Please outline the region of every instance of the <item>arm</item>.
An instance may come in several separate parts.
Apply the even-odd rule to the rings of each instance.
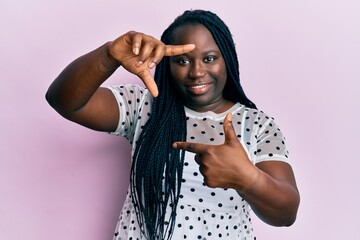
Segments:
[[[120,66],[132,73],[139,76],[154,97],[158,94],[157,87],[150,73],[150,69],[155,67],[161,60],[165,56],[171,56],[184,53],[193,50],[195,46],[191,44],[187,45],[171,46],[165,45],[160,41],[150,36],[144,34],[131,31],[121,36],[115,40],[107,43],[95,50],[80,57],[68,65],[53,82],[46,93],[46,98],[50,105],[63,116],[68,119],[89,128],[97,130],[110,132],[116,129],[120,113],[116,100],[110,90],[99,86]]]
[[[60,74],[50,86],[46,94],[46,98],[50,105],[64,117],[82,125],[93,129],[105,131],[112,131],[116,129],[119,116],[119,110],[115,99],[110,90],[98,87],[118,68],[120,64],[113,60],[109,54],[109,42],[95,50],[80,57],[68,65]]]
[[[228,114],[224,122],[225,143],[221,145],[212,145],[181,142],[173,143],[175,148],[184,150],[196,153],[195,160],[199,165],[200,171],[204,177],[204,182],[210,187],[233,188],[247,201],[260,219],[269,224],[276,226],[289,226],[295,221],[299,202],[299,194],[297,189],[293,172],[289,164],[278,161],[261,162],[255,166],[249,159],[243,147],[237,138],[231,122],[231,114]]]
[[[250,205],[258,217],[268,224],[276,226],[290,226],[295,222],[300,199],[299,193],[296,184],[295,178],[291,166],[287,163],[279,161],[266,161],[257,164],[247,171],[253,171],[253,178],[248,186],[239,186],[236,188],[238,192]]]

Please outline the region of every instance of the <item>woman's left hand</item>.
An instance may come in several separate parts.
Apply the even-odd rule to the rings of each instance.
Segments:
[[[251,186],[257,177],[257,169],[250,160],[244,148],[237,137],[231,122],[231,113],[228,113],[225,118],[223,127],[224,127],[225,140],[223,144],[219,145],[214,145],[185,142],[174,142],[173,147],[177,149],[181,149],[195,153],[195,160],[199,166],[200,171],[204,178],[205,184],[210,187],[217,188],[215,187],[226,188],[243,189]]]

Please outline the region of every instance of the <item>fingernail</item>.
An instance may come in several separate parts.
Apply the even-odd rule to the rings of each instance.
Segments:
[[[149,66],[150,69],[152,69],[157,65],[153,62],[151,62]]]
[[[138,49],[137,47],[133,49],[133,53],[136,55],[140,54],[139,53],[139,47]]]
[[[228,121],[230,121],[231,123],[232,119],[232,114],[230,113],[226,114],[228,115],[227,118],[228,116]]]
[[[141,60],[137,62],[135,66],[137,67],[141,66],[144,62]]]

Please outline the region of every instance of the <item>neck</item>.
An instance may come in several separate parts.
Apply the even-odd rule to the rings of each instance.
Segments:
[[[231,101],[223,99],[225,100],[220,103],[218,102],[208,105],[204,106],[194,106],[186,104],[184,105],[188,108],[194,111],[199,112],[206,112],[210,111],[218,114],[226,111],[232,107],[235,103]]]

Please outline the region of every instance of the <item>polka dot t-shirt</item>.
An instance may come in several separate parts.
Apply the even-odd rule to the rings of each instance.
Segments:
[[[233,189],[212,188],[205,186],[202,176],[199,171],[199,167],[194,160],[194,154],[186,152],[185,157],[180,199],[178,204],[175,227],[172,239],[226,239],[230,240],[239,239],[256,239],[253,232],[250,213],[250,208],[247,202]],[[212,144],[222,144],[224,140],[223,121],[228,112],[232,112],[232,122],[238,138],[245,148],[250,160],[255,164],[259,162],[273,160],[289,162],[288,153],[283,135],[272,118],[268,116],[263,112],[255,109],[250,109],[238,103],[223,113],[205,112],[199,113],[185,107],[187,126],[187,141]],[[136,85],[129,85],[109,87],[118,101],[121,114],[118,127],[112,134],[125,136],[131,143],[135,143],[151,113],[152,97],[148,91]],[[129,191],[120,215],[113,240],[145,239],[142,235],[136,219],[136,215]],[[132,144],[132,154],[135,149],[135,144]]]

